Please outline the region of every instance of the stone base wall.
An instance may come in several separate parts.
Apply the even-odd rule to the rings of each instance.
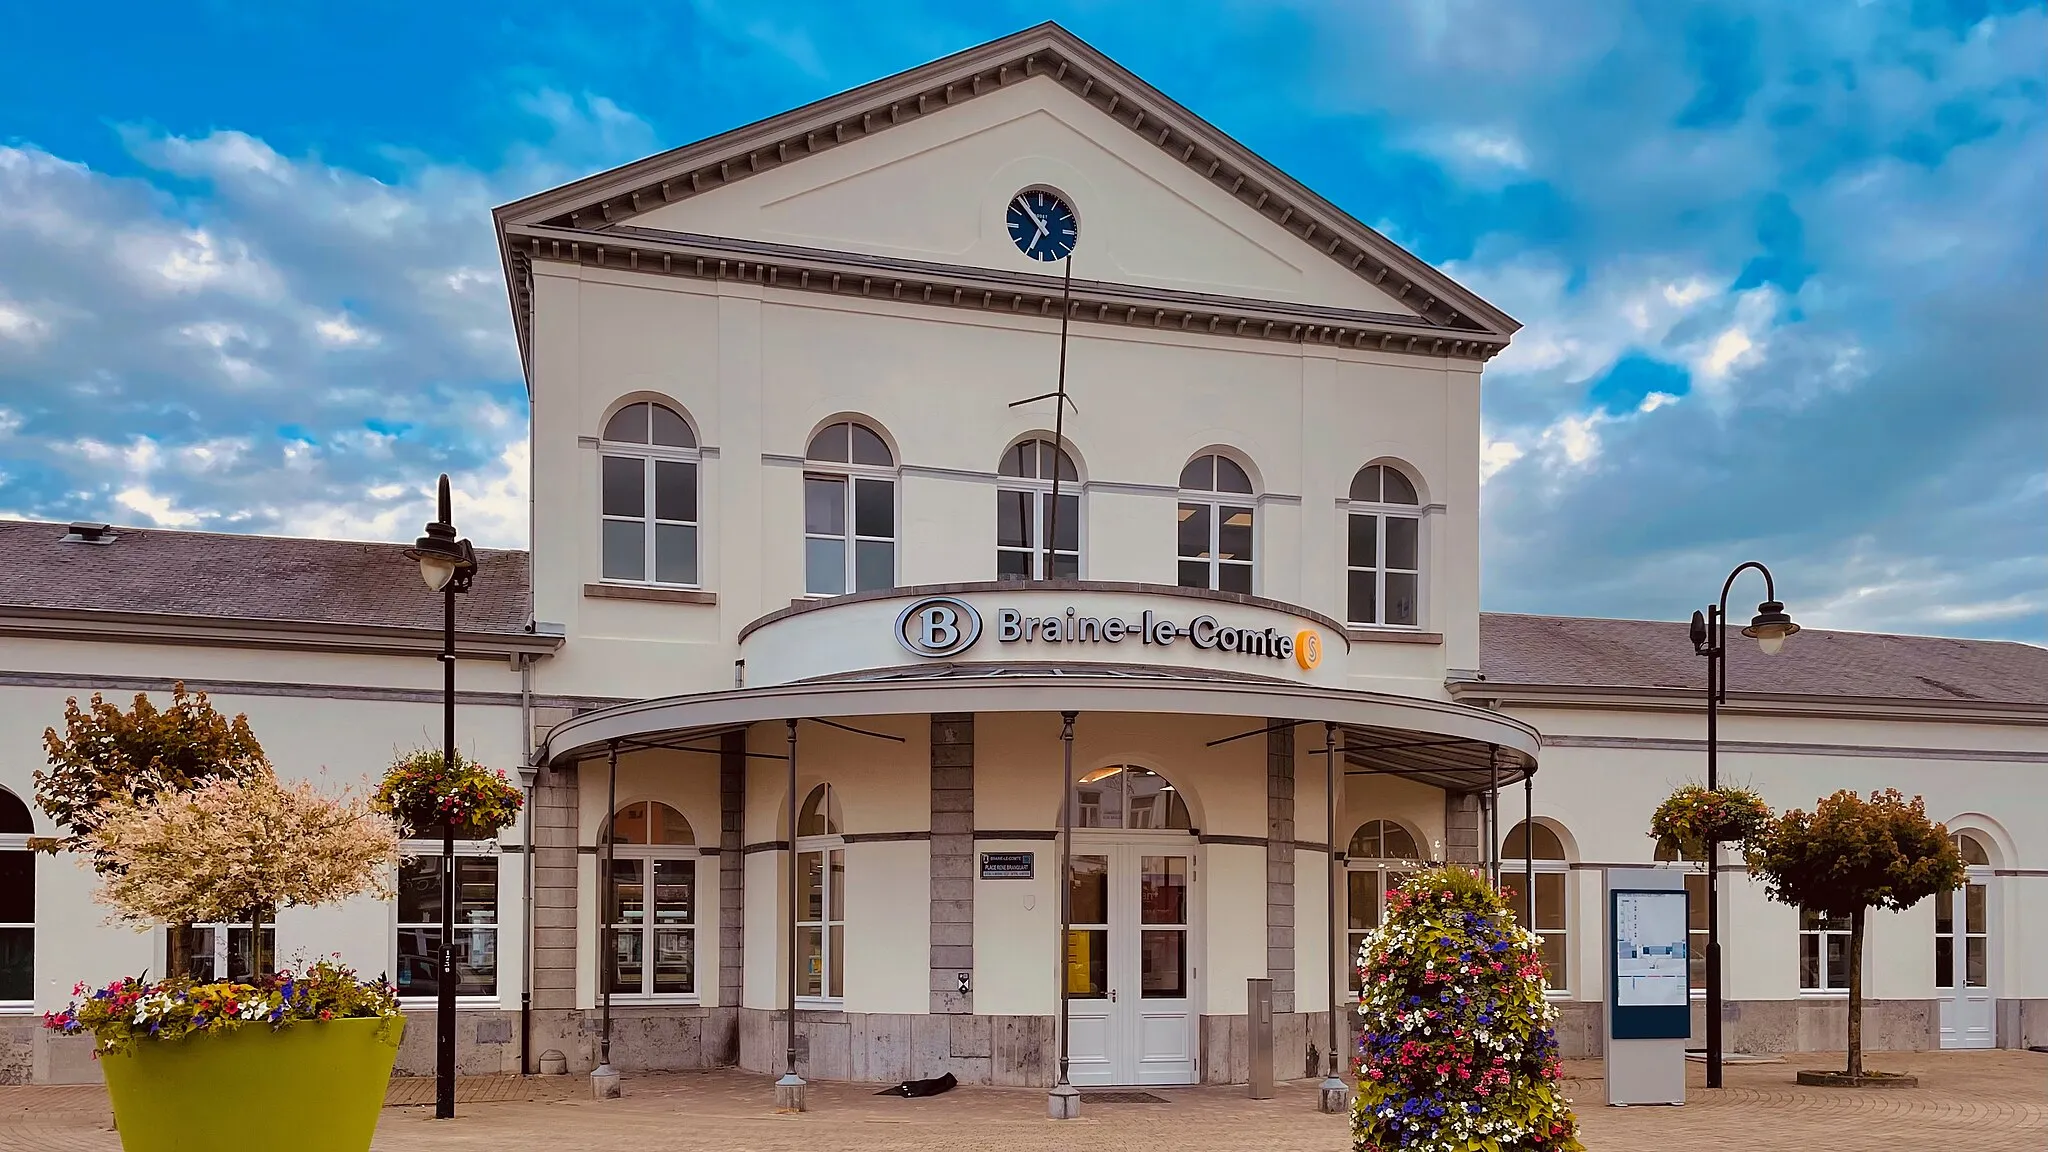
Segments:
[[[2003,998],[1996,1002],[1995,1037],[1999,1048],[2022,1049],[2048,1045],[2048,999]]]
[[[963,1084],[1048,1087],[1053,1083],[1058,1057],[1052,1016],[920,1015],[798,1010],[795,1025],[796,1069],[807,1079],[886,1083],[953,1073]],[[786,1061],[786,1013],[779,1010],[743,1009],[739,1011],[739,1067],[765,1073],[782,1071]]]
[[[1847,999],[1797,999],[1724,1002],[1724,1051],[1765,1054],[1842,1050],[1847,1040]],[[1867,1051],[1920,1051],[1939,1047],[1938,1002],[1931,1000],[1872,1000],[1864,1002],[1863,1043]],[[1604,1052],[1605,1004],[1597,1001],[1559,1001],[1556,1031],[1561,1055],[1567,1059],[1600,1057]],[[1693,1001],[1691,1046],[1702,1047],[1705,1040],[1705,1001]],[[2048,1024],[2048,1002],[2038,1002],[2036,1029]]]
[[[36,1042],[42,1025],[37,1015],[0,1017],[0,1086],[28,1084],[34,1081]]]
[[[1206,1015],[1199,1017],[1199,1081],[1208,1084],[1248,1083],[1250,1079],[1248,1015]],[[1308,1078],[1308,1048],[1312,1043],[1317,1050],[1315,1077],[1326,1074],[1329,1018],[1325,1013],[1274,1012],[1273,1073],[1276,1082]],[[1349,1055],[1340,1054],[1339,1075],[1348,1075]],[[1347,1046],[1353,1042],[1349,1035],[1339,1041]]]

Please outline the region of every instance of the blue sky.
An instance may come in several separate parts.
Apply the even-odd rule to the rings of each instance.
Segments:
[[[17,11],[0,59],[0,514],[401,540],[416,533],[433,473],[451,470],[473,506],[464,526],[483,543],[524,543],[524,405],[487,215],[491,205],[731,127],[1053,18],[1337,203],[1481,292],[1527,325],[1485,378],[1484,601],[1493,610],[1682,618],[1743,558],[1770,562],[1794,614],[1811,625],[2048,640],[2048,20],[2038,2],[1499,2],[898,4],[857,9],[834,3],[528,4],[32,5]]]

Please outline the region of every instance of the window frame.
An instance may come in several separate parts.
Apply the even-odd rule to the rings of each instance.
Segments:
[[[791,922],[797,935],[789,942],[793,952],[800,947],[806,928],[819,931],[819,995],[800,994],[792,987],[793,1003],[800,1008],[840,1009],[845,1001],[844,939],[846,927],[846,843],[837,812],[836,789],[828,782],[815,785],[807,794],[803,808],[808,808],[810,797],[822,793],[821,806],[826,815],[826,833],[792,837],[792,865],[801,871],[806,856],[819,856],[819,919],[803,918],[801,908],[792,910]],[[840,993],[831,993],[834,961],[839,961]],[[838,864],[838,917],[834,919],[834,863]],[[841,946],[833,947],[831,928],[840,928]],[[800,897],[804,887],[800,881],[797,888]],[[799,954],[800,962],[808,957]]]
[[[1361,992],[1356,959],[1364,938],[1385,924],[1386,898],[1392,878],[1397,876],[1402,880],[1429,865],[1421,856],[1422,840],[1406,824],[1389,818],[1375,817],[1359,822],[1346,845],[1343,864],[1345,879],[1344,925],[1345,961],[1348,971],[1346,989],[1350,998],[1356,1002]],[[1378,878],[1373,889],[1373,924],[1364,928],[1354,927],[1352,900],[1355,895],[1350,879],[1353,874],[1375,874]],[[1369,824],[1380,824],[1382,853],[1375,856],[1353,856],[1349,850]],[[1416,853],[1414,857],[1389,856],[1384,853],[1385,837],[1389,827],[1407,836]]]
[[[816,429],[806,444],[802,475],[803,554],[804,598],[818,599],[901,586],[902,524],[900,458],[878,428],[862,420],[840,419]],[[878,439],[891,456],[891,464],[881,465],[825,460],[810,455],[819,437],[834,429],[849,425],[863,428]],[[809,520],[809,485],[812,480],[840,483],[842,490],[840,502],[844,531],[836,534],[812,529]],[[890,536],[861,535],[857,519],[859,485],[884,482],[889,488]],[[841,542],[841,582],[839,591],[818,591],[811,586],[810,544],[811,540],[830,540]],[[890,584],[876,589],[859,586],[858,545],[862,543],[887,543],[890,550]]]
[[[1573,997],[1572,988],[1576,967],[1571,951],[1574,934],[1574,914],[1576,910],[1576,894],[1570,857],[1571,849],[1564,835],[1541,820],[1534,820],[1535,824],[1549,832],[1558,842],[1560,854],[1559,858],[1533,857],[1533,870],[1537,878],[1547,875],[1561,875],[1561,927],[1545,928],[1523,925],[1522,916],[1528,897],[1518,891],[1508,904],[1517,924],[1528,928],[1542,940],[1556,936],[1565,964],[1565,980],[1562,986],[1549,986],[1547,998],[1567,1001]],[[1503,885],[1523,874],[1524,853],[1509,848],[1514,832],[1522,829],[1524,822],[1519,821],[1502,836],[1500,857]]]
[[[503,958],[505,919],[503,913],[505,886],[499,865],[500,854],[496,840],[458,840],[454,842],[455,858],[483,858],[489,860],[494,893],[492,921],[488,924],[465,924],[458,919],[455,929],[487,929],[494,933],[493,958]],[[429,928],[438,931],[441,923],[400,920],[400,900],[396,894],[390,902],[392,934],[387,954],[391,959],[391,983],[402,1007],[417,1007],[433,1003],[437,998],[437,990],[423,995],[398,993],[399,948],[403,932],[409,929]],[[492,977],[493,989],[486,994],[457,992],[457,1004],[479,1006],[500,1004],[507,990],[502,962],[498,964]],[[442,843],[438,840],[406,840],[401,843],[401,852],[411,863],[440,859]],[[405,864],[401,863],[397,880],[402,883]]]
[[[675,406],[659,401],[642,399],[625,404],[608,416],[597,443],[599,460],[598,499],[600,538],[598,543],[599,579],[601,583],[637,587],[703,589],[703,477],[701,440],[687,415]],[[643,404],[664,409],[682,421],[696,444],[686,447],[651,443],[642,443],[609,440],[603,436],[612,420],[629,408]],[[604,506],[605,462],[612,459],[641,461],[641,516],[607,513]],[[604,526],[613,523],[636,523],[642,526],[641,579],[613,576],[605,572]],[[664,463],[689,468],[695,497],[692,519],[660,519],[657,501],[659,464]],[[689,527],[692,541],[690,565],[696,579],[688,582],[658,580],[658,545],[659,527]]]
[[[37,854],[29,849],[29,840],[34,835],[32,814],[29,829],[21,832],[0,832],[0,852],[13,853],[18,852],[25,856],[30,878],[29,901],[30,920],[25,923],[12,922],[0,923],[0,930],[26,930],[30,963],[30,998],[0,1000],[0,1016],[26,1014],[33,1014],[35,1010],[34,987],[37,917],[38,908],[36,900]],[[22,805],[23,812],[28,810],[28,804],[9,790],[0,789],[9,798]]]
[[[212,946],[210,953],[213,974],[202,981],[195,974],[192,978],[203,983],[222,982],[250,982],[254,977],[253,969],[237,976],[229,965],[232,937],[235,932],[249,932],[253,926],[251,921],[211,921],[188,925],[186,929],[192,932],[212,932]],[[280,959],[276,950],[276,926],[274,922],[266,922],[263,931],[268,940],[274,967]],[[201,955],[195,947],[190,956],[196,960]],[[167,927],[166,933],[180,930],[175,927]]]
[[[1425,562],[1427,552],[1421,487],[1407,469],[1385,460],[1363,466],[1351,481],[1354,488],[1365,470],[1382,469],[1380,500],[1352,499],[1348,487],[1344,504],[1344,557],[1345,561],[1344,612],[1346,629],[1422,631],[1427,621]],[[1414,619],[1411,623],[1395,623],[1384,620],[1388,603],[1387,582],[1389,575],[1411,575],[1415,578]],[[1415,568],[1394,570],[1389,563],[1387,540],[1390,517],[1415,523]],[[1350,545],[1354,519],[1371,516],[1375,521],[1373,565],[1360,565],[1353,562]],[[1350,583],[1353,573],[1372,573],[1375,621],[1363,621],[1354,617]],[[1384,474],[1388,470],[1400,475],[1416,493],[1416,503],[1408,504],[1385,501]]]
[[[1078,466],[1071,455],[1046,436],[1031,436],[1015,442],[1004,451],[997,478],[998,502],[1008,493],[1030,493],[1028,524],[1024,527],[1028,542],[1021,546],[1004,544],[1000,535],[1001,512],[998,508],[997,573],[998,580],[1040,580],[1049,578],[1047,558],[1073,557],[1074,574],[1056,578],[1085,579],[1084,554],[1086,512]],[[1043,475],[1046,449],[1052,449],[1055,471],[1063,462],[1069,475],[1060,478],[1060,499],[1073,499],[1075,546],[1072,550],[1052,547],[1047,534],[1053,484],[1052,476]],[[1023,476],[1006,472],[1011,454],[1023,445],[1037,445],[1036,467],[1041,475]],[[1029,572],[1021,576],[1001,572],[1005,555],[1027,555]]]
[[[686,862],[691,866],[689,915],[686,923],[663,925],[644,916],[647,900],[643,894],[643,921],[636,926],[622,920],[606,923],[608,909],[602,905],[605,892],[601,892],[597,918],[600,931],[611,929],[612,954],[603,958],[599,968],[600,991],[613,977],[617,960],[615,940],[629,930],[642,935],[642,991],[630,992],[614,988],[610,994],[614,1002],[663,1004],[697,1004],[702,1002],[701,962],[698,947],[701,936],[701,873],[705,853],[696,841],[695,826],[674,806],[655,800],[632,800],[621,804],[604,826],[598,846],[599,854],[609,852],[613,860],[630,860],[641,864],[643,892],[651,885],[654,862]],[[607,843],[618,815],[635,804],[659,804],[675,813],[691,831],[692,844],[645,844]],[[652,990],[654,967],[644,959],[653,954],[655,933],[663,929],[686,929],[690,935],[690,990],[686,992],[659,992]],[[617,878],[607,881],[600,877],[601,887],[615,894]]]
[[[1260,494],[1251,469],[1232,455],[1219,451],[1204,451],[1189,459],[1182,469],[1181,480],[1185,479],[1188,468],[1206,460],[1226,460],[1245,475],[1249,492],[1224,491],[1217,486],[1217,465],[1210,464],[1210,487],[1203,489],[1177,484],[1176,553],[1176,586],[1257,595],[1260,587],[1259,557],[1262,550],[1259,534],[1264,517],[1259,514]],[[1220,553],[1225,508],[1242,511],[1252,518],[1248,528],[1251,540],[1250,557],[1243,560],[1223,560]],[[1205,553],[1191,556],[1181,552],[1180,527],[1194,510],[1206,510],[1210,519]],[[1221,588],[1222,569],[1226,567],[1244,569],[1247,574],[1247,587],[1241,591]],[[1206,583],[1199,586],[1183,583],[1181,565],[1203,562],[1206,566]]]
[[[1850,916],[1825,917],[1802,906],[1797,909],[1799,981],[1799,995],[1810,997],[1845,997],[1849,994],[1847,949],[1853,933]],[[1829,982],[1832,973],[1828,961],[1828,941],[1836,936],[1844,940],[1844,969],[1839,975],[1841,982],[1838,987]],[[1808,985],[1805,975],[1807,947],[1809,940],[1813,941],[1816,954],[1815,966],[1820,976],[1819,985]],[[1834,928],[1824,926],[1828,920],[1839,920],[1842,927]],[[1807,926],[1809,916],[1822,923],[1812,927]]]
[[[1938,996],[1964,996],[1976,992],[1987,993],[1998,984],[1994,970],[1998,960],[1990,945],[1994,934],[1990,926],[1995,913],[1995,864],[1989,836],[1973,829],[1957,829],[1949,838],[1963,854],[1966,838],[1984,858],[1981,862],[1970,861],[1965,854],[1965,881],[1959,888],[1936,894],[1934,941],[1935,957],[1935,988]],[[1969,983],[1970,944],[1978,942],[1983,957],[1982,984]],[[1969,892],[1974,886],[1982,892],[1982,917],[1974,926],[1969,913]],[[1944,984],[1939,945],[1945,940],[1950,944],[1949,983]],[[1943,904],[1947,905],[1949,929],[1942,929]]]

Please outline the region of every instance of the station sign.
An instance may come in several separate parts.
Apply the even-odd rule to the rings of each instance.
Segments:
[[[997,645],[1016,645],[1042,657],[1046,647],[1128,645],[1139,648],[1168,648],[1183,642],[1198,650],[1293,663],[1305,670],[1313,670],[1322,660],[1321,635],[1313,628],[1255,628],[1226,625],[1210,614],[1199,614],[1182,620],[1147,609],[1130,618],[1119,615],[1093,615],[1071,606],[1053,614],[1039,615],[1006,605],[995,609],[993,630],[985,630],[982,613],[970,602],[956,596],[928,596],[906,605],[895,619],[896,641],[906,650],[924,658],[943,659],[971,649],[989,631]]]

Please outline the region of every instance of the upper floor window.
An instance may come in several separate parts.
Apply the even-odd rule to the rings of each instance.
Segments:
[[[699,583],[699,456],[696,435],[680,414],[659,403],[643,402],[623,406],[607,423],[601,442],[602,534],[602,578],[608,580],[696,587]]]
[[[1375,464],[1361,469],[1352,481],[1349,497],[1347,544],[1347,623],[1362,625],[1416,626],[1419,622],[1420,548],[1420,511],[1417,490],[1410,479],[1392,466]]]
[[[614,949],[613,961],[607,973],[612,992],[627,995],[689,995],[695,992],[696,879],[697,852],[692,827],[676,809],[662,803],[642,801],[622,806],[612,821],[612,880],[609,903]]]
[[[859,423],[843,422],[828,426],[815,435],[807,449],[804,483],[806,594],[824,596],[894,587],[896,566],[896,492],[893,454],[877,432]]]
[[[1080,494],[1068,485],[1078,483],[1077,471],[1069,455],[1047,440],[1029,438],[1005,452],[999,470],[997,564],[997,578],[1075,578],[1079,577]],[[1055,475],[1062,486],[1055,511],[1052,491]]]
[[[1198,457],[1186,465],[1180,479],[1178,585],[1251,594],[1254,583],[1254,508],[1252,482],[1243,467],[1227,457],[1212,454]]]

